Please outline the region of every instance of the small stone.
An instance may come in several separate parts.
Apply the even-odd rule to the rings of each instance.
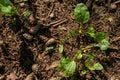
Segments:
[[[49,46],[55,43],[55,39],[54,38],[50,38],[46,43],[45,46]]]
[[[33,36],[27,33],[24,33],[23,36],[24,38],[30,41],[33,39]]]
[[[54,17],[54,13],[52,13],[49,15],[51,19],[52,18]]]
[[[39,69],[39,65],[37,64],[33,64],[32,67],[32,69],[35,74],[38,73]]]

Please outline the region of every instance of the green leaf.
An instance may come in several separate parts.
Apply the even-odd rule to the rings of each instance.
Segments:
[[[87,56],[89,59],[95,59],[96,55],[93,53],[88,53]]]
[[[81,24],[87,23],[90,17],[90,14],[86,5],[82,3],[78,3],[80,4],[77,4],[76,8],[75,6],[74,14],[76,22],[77,22]]]
[[[99,43],[95,45],[98,47],[100,47],[101,50],[107,50],[107,49],[110,44],[108,40],[105,39],[103,40]]]
[[[69,77],[71,74],[72,76],[75,71],[76,69],[76,64],[74,60],[70,61],[65,67],[64,75],[65,77]]]
[[[85,66],[90,70],[95,70],[93,66],[91,65],[90,60],[91,59],[87,59],[85,62]]]
[[[82,75],[85,75],[87,72],[84,68],[81,72]]]
[[[63,53],[63,45],[61,45],[63,44],[59,45],[59,53]]]
[[[60,63],[58,67],[58,71],[64,71],[65,69],[66,64],[70,62],[71,60],[66,58],[62,56],[60,62]]]
[[[76,63],[73,61],[75,60],[69,59],[62,57],[60,61],[60,63],[58,67],[58,71],[63,71],[64,72],[63,76],[68,77],[72,75],[75,71],[76,67]]]
[[[78,50],[76,54],[77,59],[81,59],[82,58],[82,54],[81,50]]]
[[[52,46],[48,47],[46,47],[45,51],[48,51],[54,49],[54,47]]]
[[[0,4],[4,6],[12,5],[11,6],[13,5],[11,1],[9,0],[0,0]]]
[[[87,59],[85,62],[85,66],[90,70],[102,70],[103,68],[103,66],[99,63],[94,63],[93,65],[90,63],[90,59]]]
[[[0,11],[7,16],[12,16],[17,14],[15,9],[14,8],[14,7],[10,0],[0,0]]]
[[[95,37],[96,38],[94,38],[96,42],[100,42],[104,39],[108,39],[108,35],[106,33],[102,32],[96,32]]]
[[[94,38],[95,36],[95,31],[93,27],[89,27],[87,33],[90,37]]]
[[[99,63],[95,63],[93,66],[95,70],[102,70],[103,68],[103,66]]]

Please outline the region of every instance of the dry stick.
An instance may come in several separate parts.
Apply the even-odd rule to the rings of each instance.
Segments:
[[[68,21],[68,19],[64,19],[64,20],[60,22],[53,25],[53,27],[55,27],[63,23]]]
[[[53,10],[54,6],[53,2],[52,4],[52,7],[49,12],[47,18],[49,17]]]
[[[113,3],[117,4],[120,3],[120,0]]]
[[[59,20],[49,23],[51,24],[48,25],[53,25],[58,23],[66,19],[64,18]]]

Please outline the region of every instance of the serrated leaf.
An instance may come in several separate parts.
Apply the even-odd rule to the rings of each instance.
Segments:
[[[87,23],[90,17],[90,14],[87,7],[84,3],[78,3],[80,4],[76,4],[78,5],[76,6],[74,11],[74,15],[76,22],[80,23],[81,24]]]
[[[72,76],[75,71],[76,69],[76,64],[74,60],[70,61],[65,67],[64,75],[65,77],[69,77],[71,74]]]
[[[63,45],[61,45],[63,44],[59,45],[59,53],[63,53]]]
[[[93,53],[88,53],[87,56],[89,59],[95,59],[96,55]]]
[[[90,37],[94,38],[95,36],[95,31],[93,27],[89,27],[87,33]]]
[[[82,57],[82,53],[79,49],[76,54],[77,59],[81,59]]]
[[[107,50],[108,47],[110,43],[109,44],[108,40],[105,39],[103,40],[99,43],[95,45],[98,47],[100,47],[101,50]]]
[[[103,66],[99,63],[95,63],[93,66],[95,70],[102,70],[103,68]]]

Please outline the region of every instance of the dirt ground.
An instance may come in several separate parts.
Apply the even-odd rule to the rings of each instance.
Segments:
[[[92,43],[92,40],[88,37],[77,34],[66,41],[65,40],[68,33],[73,30],[78,30],[80,26],[75,20],[74,15],[74,9],[76,4],[83,1],[79,0],[29,0],[26,2],[19,0],[13,0],[14,5],[18,8],[18,13],[19,15],[14,25],[14,18],[12,17],[7,17],[3,15],[0,18],[0,80],[120,80],[120,1],[115,5],[118,7],[113,8],[113,5],[111,8],[111,4],[116,2],[118,0],[100,0],[97,2],[92,2],[90,7],[88,3],[86,3],[90,0],[84,0],[84,2],[88,5],[90,12],[91,17],[90,18],[89,22],[84,25],[83,29],[85,32],[90,25],[94,26],[95,30],[97,31],[101,31],[109,34],[110,48],[105,51],[102,51],[98,49],[91,49],[91,51],[95,53],[97,56],[97,61],[98,61],[103,65],[104,69],[100,71],[90,71],[88,70],[86,75],[81,75],[82,61],[77,61],[78,67],[80,67],[76,71],[72,77],[64,78],[62,75],[62,73],[57,71],[57,66],[60,60],[61,56],[61,55],[58,50],[59,44],[63,43],[64,47],[64,51],[65,55],[66,56],[70,58],[77,52],[79,46],[84,46],[88,45]],[[28,18],[23,18],[22,13],[28,10],[29,10],[31,14]],[[46,51],[46,46],[48,46],[51,45],[55,47],[50,51]],[[75,79],[71,79],[74,75]],[[37,26],[41,26],[40,28]]]

